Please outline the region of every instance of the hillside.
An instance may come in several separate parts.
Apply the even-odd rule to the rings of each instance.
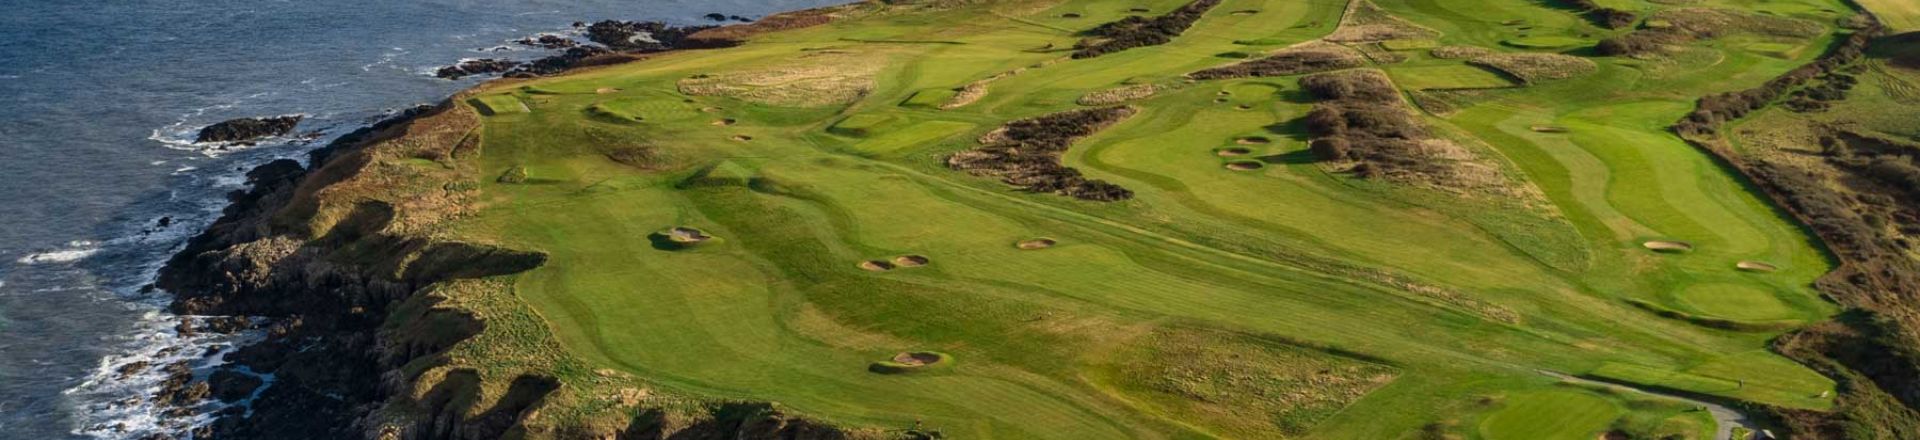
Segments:
[[[310,171],[284,163],[251,174],[257,188],[169,266],[162,288],[201,291],[175,304],[184,313],[295,316],[250,361],[307,391],[270,387],[265,402],[319,402],[329,432],[386,438],[1195,438],[1462,439],[1723,438],[1737,428],[1701,405],[1736,407],[1746,425],[1805,438],[1912,438],[1920,386],[1898,377],[1914,369],[1913,276],[1879,275],[1915,267],[1914,163],[1920,70],[1902,63],[1907,43],[1841,0],[1552,3],[1520,0],[1008,0],[857,3],[708,31],[740,45],[663,53],[544,78],[496,80],[322,150]],[[286,436],[296,415],[273,411],[215,422],[233,437]],[[372,378],[381,386],[329,402],[317,396]],[[1821,184],[1778,177],[1788,165],[1818,168]],[[1834,227],[1834,212],[1874,212]]]

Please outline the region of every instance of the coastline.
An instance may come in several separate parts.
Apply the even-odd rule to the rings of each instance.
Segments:
[[[428,391],[401,371],[444,355],[449,348],[480,333],[487,323],[468,312],[434,306],[433,290],[456,280],[475,280],[532,269],[545,261],[543,255],[474,244],[439,241],[401,224],[420,211],[419,203],[403,208],[375,200],[356,200],[344,208],[324,194],[346,187],[423,196],[422,188],[379,188],[371,170],[403,144],[427,143],[449,161],[469,145],[478,117],[458,102],[475,90],[515,81],[497,77],[455,94],[435,105],[416,107],[346,135],[308,153],[307,164],[280,158],[247,171],[246,191],[233,193],[218,220],[204,228],[158,270],[157,288],[174,294],[167,309],[183,319],[172,334],[181,339],[223,337],[206,355],[170,353],[168,365],[142,365],[142,373],[166,375],[154,400],[167,407],[163,417],[183,420],[178,438],[494,438],[516,429],[542,396],[560,387],[557,379],[522,376],[488,409],[458,408],[447,394],[478,394],[481,383],[464,383],[464,390],[443,389],[466,378],[444,377]],[[718,423],[661,419],[651,423],[657,433],[710,429],[742,433],[751,426],[782,438],[841,438],[843,430],[786,415],[765,403],[737,402],[723,405],[733,413],[742,405],[759,407],[755,417]],[[772,14],[758,22],[717,27],[690,36],[689,45],[664,52],[733,46],[759,33],[823,24],[844,5]],[[644,53],[617,53],[583,59],[555,75],[643,60],[663,50]],[[466,200],[450,191],[434,196],[434,210],[459,211]],[[223,364],[234,366],[203,375],[192,373]],[[454,173],[437,176],[450,184],[461,177]],[[396,322],[411,326],[396,332]]]

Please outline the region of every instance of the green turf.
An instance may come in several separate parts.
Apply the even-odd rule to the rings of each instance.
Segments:
[[[510,95],[487,95],[474,98],[469,101],[477,109],[482,113],[488,115],[497,115],[526,113],[530,110],[527,105],[517,98]]]
[[[1481,421],[1478,430],[1486,440],[1583,440],[1595,438],[1626,410],[1608,400],[1585,392],[1553,390],[1530,392],[1507,396],[1502,403],[1503,408]]]
[[[1275,49],[1324,36],[1343,13],[1342,1],[1228,0],[1171,43],[1081,60],[1061,60],[1083,30],[1139,7],[1165,12],[1184,1],[1071,0],[1025,7],[987,5],[868,15],[825,26],[768,34],[740,47],[660,54],[651,59],[514,85],[536,112],[486,119],[475,168],[495,173],[523,165],[530,177],[523,185],[481,181],[483,205],[447,233],[549,254],[548,265],[512,279],[513,291],[544,319],[571,357],[645,378],[666,394],[777,401],[795,412],[851,425],[936,428],[955,438],[1406,438],[1437,422],[1461,421],[1457,431],[1485,438],[1587,438],[1619,421],[1645,431],[1699,432],[1712,422],[1665,407],[1650,409],[1613,396],[1550,385],[1542,369],[1797,408],[1826,408],[1833,383],[1764,349],[1784,328],[1730,330],[1662,316],[1630,300],[1704,317],[1791,323],[1816,321],[1836,311],[1807,287],[1832,266],[1809,237],[1730,171],[1672,135],[1667,126],[1692,111],[1693,97],[1751,86],[1812,59],[1814,50],[1776,57],[1741,49],[1739,40],[1704,45],[1669,59],[1598,59],[1598,73],[1524,88],[1499,73],[1410,51],[1404,63],[1380,65],[1403,90],[1479,89],[1448,96],[1461,107],[1445,117],[1421,115],[1428,130],[1461,144],[1517,189],[1515,194],[1458,194],[1359,178],[1314,161],[1301,120],[1313,105],[1292,76],[1187,83],[1181,74],[1230,62],[1218,53]],[[1012,190],[999,179],[947,169],[945,159],[1007,121],[1072,109],[1083,95],[1143,81],[1171,86],[1130,103],[1138,114],[1070,146],[1063,164],[1135,192],[1134,200],[1104,204]],[[724,97],[681,95],[675,85],[693,75],[804,63],[821,50],[868,50],[889,60],[854,103],[807,108],[776,107]],[[1573,35],[1602,32],[1575,14],[1529,1],[1379,0],[1391,12],[1444,33],[1437,43],[1513,50],[1503,19]],[[872,374],[868,366],[901,351],[945,352],[960,360],[937,374]],[[647,237],[674,226],[694,227],[723,239],[683,251],[658,250]],[[611,144],[647,145],[669,163],[643,171],[606,160]],[[967,106],[943,110],[955,87],[1024,68],[992,82],[987,95]],[[910,254],[931,258],[926,267],[874,272],[856,264]],[[1640,245],[1652,237],[1691,241],[1694,253],[1654,254]],[[1776,273],[1738,273],[1732,265],[1743,260],[1778,262]],[[489,90],[468,104],[490,108],[523,99]],[[1061,245],[1038,252],[1010,245],[1034,237],[1054,237]],[[1334,398],[1291,400],[1279,397],[1298,388]],[[1259,161],[1259,171],[1228,172],[1229,161]],[[1221,157],[1221,148],[1247,148],[1245,156]],[[1475,396],[1506,396],[1480,408]],[[1235,144],[1256,135],[1269,144]]]

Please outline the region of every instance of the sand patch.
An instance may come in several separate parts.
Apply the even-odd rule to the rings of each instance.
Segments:
[[[1226,148],[1216,150],[1215,154],[1222,157],[1235,157],[1248,155],[1252,153],[1252,150],[1248,148],[1236,147]]]
[[[941,359],[939,355],[927,352],[902,352],[895,355],[892,359],[893,362],[907,366],[923,366],[939,362]]]
[[[1019,241],[1015,244],[1016,248],[1023,250],[1037,250],[1050,248],[1055,246],[1059,243],[1054,239],[1043,237]]]
[[[1242,145],[1266,145],[1272,142],[1270,138],[1258,136],[1249,136],[1236,139],[1235,143]]]
[[[1231,15],[1240,16],[1247,16],[1259,14],[1260,10],[1238,10],[1231,12]]]
[[[1681,253],[1690,252],[1695,249],[1692,244],[1681,241],[1655,240],[1642,243],[1644,248],[1658,252],[1675,253]]]
[[[737,121],[734,119],[729,118],[727,119],[721,119],[712,121],[709,125],[718,126],[729,126],[734,125]]]
[[[616,93],[622,91],[622,89],[609,87],[603,87],[601,88],[597,88],[595,91],[596,94],[607,94]]]
[[[744,135],[734,135],[730,139],[735,141],[744,142],[751,141],[754,139],[750,136]]]
[[[1747,260],[1738,262],[1735,266],[1738,270],[1752,272],[1768,273],[1777,271],[1778,267],[1772,264],[1756,261]]]
[[[1542,133],[1566,133],[1570,132],[1570,129],[1561,126],[1543,125],[1535,125],[1530,127],[1531,131]]]

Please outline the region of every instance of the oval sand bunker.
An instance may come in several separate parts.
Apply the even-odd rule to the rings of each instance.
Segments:
[[[1643,247],[1656,252],[1677,253],[1691,252],[1694,248],[1690,243],[1679,241],[1656,240],[1654,241],[1648,241],[1643,243]]]
[[[1269,144],[1272,142],[1269,138],[1258,136],[1250,136],[1237,139],[1235,142],[1242,145],[1264,145]]]
[[[1023,250],[1037,250],[1050,248],[1056,246],[1058,242],[1050,238],[1037,238],[1033,239],[1025,240],[1016,243],[1016,248]]]
[[[895,268],[894,264],[890,262],[882,260],[869,260],[858,263],[858,267],[864,270],[876,272],[882,272],[891,270]]]
[[[924,266],[930,263],[930,258],[919,255],[903,255],[893,259],[892,263],[897,267],[907,268]]]
[[[1743,271],[1754,272],[1760,272],[1764,273],[1777,271],[1778,267],[1772,264],[1756,261],[1741,261],[1736,264],[1736,268]]]
[[[946,366],[952,364],[952,356],[944,353],[929,351],[900,352],[889,359],[871,363],[868,368],[870,372],[881,374],[899,374],[919,372]]]
[[[1236,161],[1225,165],[1226,169],[1237,171],[1250,171],[1262,169],[1265,165],[1261,162],[1249,161]]]
[[[1216,150],[1215,154],[1222,157],[1235,157],[1248,155],[1252,153],[1252,149],[1237,147],[1225,148]]]

